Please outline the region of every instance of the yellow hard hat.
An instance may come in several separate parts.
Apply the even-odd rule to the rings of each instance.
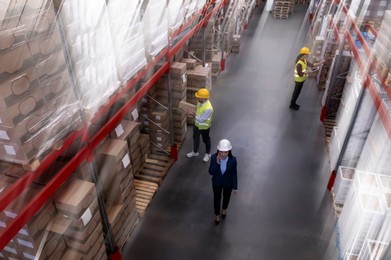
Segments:
[[[210,95],[208,90],[206,88],[202,88],[198,90],[195,94],[195,95],[197,98],[208,99]]]
[[[307,47],[303,47],[302,49],[301,47],[300,54],[307,54],[305,55],[311,54],[310,49]]]

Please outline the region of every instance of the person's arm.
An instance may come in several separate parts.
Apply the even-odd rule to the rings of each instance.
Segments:
[[[201,115],[197,115],[196,114],[195,119],[198,123],[202,123],[206,121],[210,116],[212,112],[212,109],[208,109],[204,111]]]
[[[296,66],[297,74],[298,72],[299,77],[303,77],[304,75],[302,68],[302,66],[299,62]]]
[[[323,60],[323,61],[315,63],[312,63],[307,61],[308,66],[311,67],[315,67],[319,66],[325,62],[325,60]]]
[[[213,176],[214,175],[217,173],[220,167],[220,164],[217,163],[217,159],[215,154],[214,153],[211,157],[209,168],[209,174]]]
[[[234,164],[233,167],[232,172],[233,170],[232,175],[233,185],[233,189],[235,192],[236,193],[238,189],[237,173],[237,162],[235,157],[233,163]]]

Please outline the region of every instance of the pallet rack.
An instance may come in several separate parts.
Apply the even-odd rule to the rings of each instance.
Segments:
[[[385,129],[385,138],[391,139],[391,111],[386,102],[391,99],[391,91],[386,83],[387,79],[377,80],[371,75],[371,71],[379,75],[379,71],[373,69],[374,65],[373,54],[371,49],[359,27],[365,28],[376,37],[377,32],[373,24],[359,24],[349,11],[344,1],[336,0],[328,1],[329,7],[329,15],[322,17],[324,19],[328,18],[328,29],[334,33],[340,54],[347,46],[352,54],[352,58],[356,63],[358,68],[357,72],[363,75],[357,100],[353,109],[352,115],[348,123],[346,138],[339,142],[340,149],[331,168],[330,178],[327,187],[333,194],[335,190],[333,187],[339,169],[343,166],[342,163],[351,140],[354,127],[358,117],[360,109],[364,103],[364,95],[366,92],[368,97],[373,103],[374,107],[379,119],[378,123]],[[349,257],[350,253],[361,257],[366,248],[364,248],[370,239],[379,229],[384,218],[384,212],[380,212],[379,215],[368,216],[363,213],[353,213],[352,205],[356,205],[360,198],[360,192],[368,192],[365,196],[372,196],[380,201],[380,197],[376,197],[378,190],[371,190],[367,187],[364,189],[356,185],[360,180],[358,176],[351,184],[338,187],[343,189],[351,185],[357,192],[351,190],[342,194],[340,198],[337,198],[337,194],[334,195],[334,207],[338,221],[336,230],[337,234],[337,246],[339,253],[339,257]],[[361,224],[366,216],[372,223],[371,230],[363,224],[350,230],[352,223]],[[323,106],[320,120],[329,126],[330,118],[326,118],[326,108]],[[382,250],[383,259],[388,259],[391,254],[390,247]],[[343,19],[336,21],[332,19],[340,14],[343,14]],[[341,172],[339,172],[336,181],[340,183],[341,181]],[[389,223],[384,223],[384,228],[389,228]],[[341,202],[345,202],[346,199],[346,207],[342,206]],[[368,236],[365,241],[363,239],[364,234]],[[374,241],[383,245],[383,241]],[[337,67],[340,60],[336,59]],[[345,183],[351,180],[345,179]],[[356,217],[361,218],[356,221]],[[338,241],[342,242],[341,246]],[[341,249],[346,251],[341,252]],[[345,217],[348,215],[352,217]]]
[[[362,88],[368,89],[379,114],[381,120],[388,132],[389,138],[391,138],[391,117],[385,105],[382,101],[382,97],[378,93],[375,82],[371,77],[368,72],[371,65],[370,62],[366,63],[356,45],[353,36],[354,33],[363,48],[366,60],[370,60],[372,56],[372,52],[364,37],[359,29],[357,25],[349,15],[348,8],[339,0],[333,0],[332,4],[337,6],[341,5],[341,9],[347,16],[350,26],[345,32],[341,35],[336,24],[330,19],[330,23],[339,42],[340,48],[343,48],[344,42],[350,47],[354,59],[358,64],[361,74],[364,75],[363,84]],[[328,184],[329,191],[333,185],[334,179],[340,162],[339,162],[336,169],[332,169],[330,180]],[[326,108],[323,106],[320,119],[323,123],[326,120],[325,113]],[[389,88],[385,88],[383,83],[383,87],[390,99],[391,97],[391,91]],[[347,143],[346,138],[342,145],[341,153],[342,155]]]
[[[95,135],[89,137],[87,124],[84,124],[81,129],[73,132],[65,139],[60,148],[51,151],[30,171],[28,171],[0,196],[0,212],[5,209],[35,180],[45,172],[54,162],[58,158],[71,146],[74,141],[80,138],[83,142],[87,142],[88,145],[80,149],[75,156],[58,171],[51,180],[35,197],[31,198],[30,202],[0,233],[0,249],[1,251],[18,232],[42,207],[71,175],[83,161],[93,162],[93,150],[118,124],[121,120],[147,92],[162,75],[169,72],[170,60],[195,33],[205,26],[209,19],[221,9],[224,3],[223,1],[217,3],[213,0],[208,2],[202,9],[197,12],[184,23],[174,32],[170,35],[170,39],[174,39],[182,33],[186,31],[185,35],[173,46],[164,48],[158,55],[141,70],[127,82],[126,86],[121,89],[118,93],[112,96],[106,104],[101,107],[92,120],[93,123],[100,119],[113,105],[117,103],[124,94],[131,89],[156,65],[162,63],[160,67],[142,86],[125,104],[121,106],[118,110]],[[176,160],[176,147],[172,147],[171,152],[172,159]],[[114,254],[117,249],[109,247],[108,252]]]

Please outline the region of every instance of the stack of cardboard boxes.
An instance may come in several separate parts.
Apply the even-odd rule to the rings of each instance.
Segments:
[[[187,70],[187,86],[188,90],[198,91],[198,89],[202,88],[206,88],[210,91],[212,87],[211,82],[211,68],[209,67],[202,67],[201,65],[197,65],[194,69]]]
[[[238,53],[240,49],[240,43],[241,35],[234,35],[233,37],[233,41],[232,52]]]
[[[123,140],[115,139],[107,139],[99,149],[98,164],[99,162],[99,179],[101,183],[110,224],[112,229],[115,242],[118,245],[122,245],[134,227],[137,221],[136,213],[134,181],[128,146],[128,142]]]
[[[57,216],[51,228],[54,237],[62,236],[64,238],[67,248],[61,259],[102,259],[98,257],[105,257],[105,253],[106,249],[101,221],[96,194],[95,186],[93,183],[76,179],[72,179],[54,199],[54,204],[57,210]]]
[[[187,68],[187,64],[180,62],[175,62],[170,65],[171,88],[172,92],[173,124],[173,129],[174,141],[180,146],[184,140],[187,129],[187,115],[183,111],[178,108],[180,101],[186,101],[187,89],[186,91],[187,83],[187,73],[186,75]],[[167,90],[164,92],[167,93]]]
[[[15,236],[0,253],[0,257],[4,259],[45,259],[54,256],[62,255],[65,249],[63,241],[53,245],[53,247],[49,249],[46,245],[42,247],[42,250],[39,250],[41,245],[44,245],[48,234],[47,228],[50,226],[51,222],[55,215],[55,209],[51,200],[44,205],[42,209],[37,212]],[[39,185],[32,185],[22,193],[19,199],[17,199],[10,204],[0,215],[0,229],[3,230],[15,218],[20,214],[21,210],[25,208],[30,201],[25,199],[36,196],[43,187]],[[0,193],[5,191],[18,179],[2,175],[0,181]]]
[[[141,148],[139,142],[140,136],[139,125],[140,123],[133,121],[126,120],[122,120],[118,126],[114,130],[110,135],[112,139],[113,138],[123,140],[127,142],[129,153],[130,151],[130,160],[132,165],[133,173],[136,174],[140,169],[144,161],[142,157]]]
[[[77,103],[66,67],[66,63],[62,49],[60,34],[57,30],[54,23],[55,15],[52,5],[45,1],[29,2],[6,6],[0,30],[1,34],[0,47],[0,155],[3,160],[23,164],[27,164],[52,147],[52,145],[76,128],[80,124]]]
[[[198,34],[190,39],[188,49],[189,51],[193,52],[196,57],[202,60],[203,58],[203,50],[205,50],[205,60],[207,61],[211,61],[214,53],[215,30],[214,29],[215,20],[211,18],[206,25],[203,30],[205,30],[205,36],[203,31],[202,30],[198,32]]]

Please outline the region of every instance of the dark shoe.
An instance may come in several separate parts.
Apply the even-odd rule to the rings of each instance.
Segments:
[[[226,210],[222,210],[222,211],[221,215],[222,219],[226,219],[225,218],[227,214],[227,211]]]
[[[219,224],[221,220],[220,215],[217,215],[215,218],[215,224],[218,225]]]
[[[289,108],[295,110],[299,110],[300,106],[296,104],[292,104],[294,105],[290,105]]]

